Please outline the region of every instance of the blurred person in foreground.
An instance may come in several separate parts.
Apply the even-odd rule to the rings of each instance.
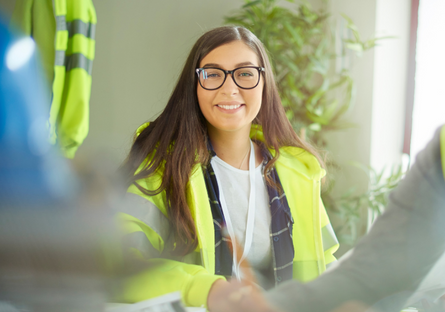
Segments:
[[[413,166],[399,185],[390,195],[390,201],[384,214],[377,219],[368,235],[363,238],[355,248],[351,256],[342,262],[333,270],[306,284],[301,284],[295,281],[289,281],[266,293],[261,293],[241,283],[232,282],[232,290],[226,289],[226,293],[222,295],[215,311],[278,311],[318,312],[329,311],[400,311],[404,306],[406,301],[418,288],[426,276],[445,252],[445,125],[439,129],[423,151],[419,153]],[[436,307],[433,311],[444,311],[444,307]]]
[[[95,312],[104,310],[105,301],[118,285],[118,278],[126,274],[121,266],[119,237],[106,195],[98,192],[98,184],[78,175],[66,160],[59,155],[56,149],[49,144],[47,124],[50,100],[45,96],[45,80],[42,75],[35,42],[30,38],[10,31],[0,17],[0,299],[0,312],[34,311],[57,312],[70,311]],[[88,189],[81,188],[87,182]]]

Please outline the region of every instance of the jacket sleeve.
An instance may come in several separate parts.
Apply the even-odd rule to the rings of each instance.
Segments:
[[[294,311],[297,306],[299,312],[330,311],[348,302],[360,302],[369,306],[377,304],[377,311],[400,311],[405,301],[419,285],[431,269],[445,252],[445,191],[445,184],[440,157],[439,136],[437,132],[435,137],[417,157],[416,161],[406,176],[390,194],[388,206],[383,214],[376,220],[369,233],[359,242],[350,256],[339,264],[338,267],[307,284],[299,284],[293,281],[284,283],[270,292],[267,297],[275,306],[283,311]]]
[[[337,251],[339,247],[339,243],[332,226],[330,222],[325,208],[321,200],[320,201],[320,209],[321,229],[323,248],[326,267],[329,268],[329,266],[336,262],[337,260],[333,254]]]
[[[160,204],[163,200],[161,194],[152,197],[148,197],[142,194],[127,193],[122,210],[117,215],[118,220],[125,234],[123,242],[125,254],[135,257],[147,263],[150,268],[136,274],[125,281],[123,287],[123,291],[119,299],[125,302],[137,302],[180,290],[184,304],[188,306],[206,306],[208,294],[212,285],[215,281],[224,277],[212,274],[199,264],[191,264],[169,259],[161,258],[168,241],[172,239],[170,224],[165,211],[161,210],[164,206]]]

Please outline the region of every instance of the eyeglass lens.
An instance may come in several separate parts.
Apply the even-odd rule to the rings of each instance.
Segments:
[[[203,88],[208,89],[216,89],[222,86],[224,82],[225,76],[225,72],[219,69],[207,68],[200,71],[199,79],[201,84]],[[232,75],[235,82],[239,87],[244,88],[252,88],[256,86],[259,81],[259,71],[255,68],[247,68],[239,68],[234,71]]]

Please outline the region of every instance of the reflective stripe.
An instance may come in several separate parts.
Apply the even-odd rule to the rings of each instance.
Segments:
[[[167,242],[170,234],[170,223],[166,216],[150,201],[138,195],[130,193],[127,193],[122,203],[121,212],[125,213],[134,217],[145,223],[148,226],[160,236],[164,242]]]
[[[78,19],[68,22],[66,20],[66,15],[60,15],[56,17],[56,31],[64,31],[68,30],[70,38],[77,34],[81,34],[86,37],[94,40],[95,36],[96,24],[89,23],[85,23],[84,21]]]
[[[60,50],[56,50],[55,55],[55,66],[65,66],[65,51]]]
[[[213,220],[214,224],[218,226],[220,228],[222,228],[221,224],[214,219]]]
[[[95,35],[96,25],[91,23],[86,23],[81,20],[73,20],[72,22],[68,22],[67,24],[67,28],[69,32],[69,37],[71,37],[77,34],[81,34],[88,38],[95,40]]]
[[[222,239],[218,241],[215,245],[215,248],[219,246],[223,241],[227,242],[231,242],[231,240],[227,238],[225,238],[223,237]]]
[[[282,199],[285,195],[285,193],[282,194],[282,195],[278,197],[279,196],[274,197],[270,202],[270,206],[275,200],[279,200]]]
[[[286,228],[285,228],[275,233],[271,233],[270,236],[273,237],[271,236],[276,236],[286,231],[288,231],[288,227]]]
[[[87,57],[82,54],[78,53],[77,54],[73,54],[67,57],[66,58],[65,63],[66,71],[70,71],[71,69],[78,68],[82,68],[87,71],[87,72],[90,76],[92,72],[92,65],[93,61],[88,59]]]
[[[61,16],[56,16],[56,31],[66,31],[67,29],[66,16],[64,15],[59,15]]]
[[[66,67],[66,71],[69,71],[75,68],[83,68],[90,76],[92,73],[92,67],[93,61],[89,59],[84,55],[80,53],[73,54],[68,56],[65,55],[65,51],[58,50],[55,54],[55,66],[64,66]]]
[[[277,270],[279,270],[283,269],[291,265],[293,265],[294,262],[293,261],[289,263],[279,267],[274,268],[275,272]]]
[[[331,224],[328,224],[322,228],[322,234],[323,250],[325,251],[339,244]]]
[[[150,242],[144,232],[134,232],[129,234],[128,234],[123,237],[123,245],[126,250],[132,248],[139,250],[145,259],[160,257],[160,253]]]

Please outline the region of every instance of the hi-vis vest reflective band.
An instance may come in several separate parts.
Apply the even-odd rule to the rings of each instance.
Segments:
[[[56,50],[55,59],[55,66],[65,66],[67,72],[74,68],[82,68],[91,75],[92,69],[92,58],[94,58],[94,50],[90,51],[80,51],[80,53],[74,53],[70,55],[66,55],[66,49],[62,50]],[[96,24],[88,23],[81,20],[75,20],[71,22],[66,22],[66,15],[56,16],[57,32],[68,32],[68,38],[71,38],[75,35],[81,35],[86,38],[94,40],[95,34],[95,28]],[[62,38],[63,42],[67,42],[66,38]],[[61,37],[66,36],[66,33],[62,33]],[[59,46],[59,48],[66,48],[65,46]],[[78,50],[82,50],[81,46]],[[81,52],[86,52],[86,55]]]
[[[52,99],[49,117],[49,135],[51,143],[59,145],[66,157],[73,158],[77,149],[82,143],[88,133],[89,125],[89,104],[91,89],[91,82],[92,64],[95,53],[95,37],[96,15],[92,0],[16,0],[16,6],[13,14],[12,21],[19,25],[26,34],[32,36],[38,45],[46,75],[52,88]]]
[[[440,137],[440,148],[441,152],[442,168],[444,176],[445,179],[445,125],[443,125],[441,130]]]

